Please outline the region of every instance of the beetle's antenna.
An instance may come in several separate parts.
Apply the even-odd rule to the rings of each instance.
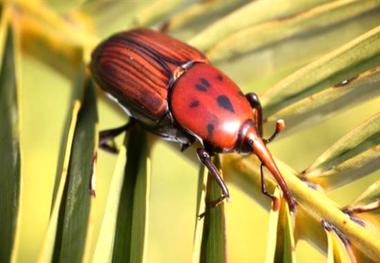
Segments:
[[[276,180],[282,190],[286,200],[287,200],[290,210],[294,213],[296,206],[296,201],[293,196],[281,174],[264,142],[256,133],[252,131],[248,135],[248,142],[251,146],[254,153],[258,156],[262,163],[271,173]]]
[[[284,120],[280,119],[276,121],[276,127],[274,132],[268,139],[264,139],[264,141],[266,144],[269,143],[276,138],[279,133],[285,128],[285,124]]]

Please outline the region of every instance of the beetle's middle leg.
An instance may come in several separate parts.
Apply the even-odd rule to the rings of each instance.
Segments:
[[[131,120],[127,123],[119,127],[114,128],[101,131],[100,130],[99,137],[99,147],[102,149],[112,153],[116,153],[118,152],[114,139],[116,137],[134,125],[135,121],[134,119],[129,119]]]
[[[222,196],[216,200],[212,201],[212,205],[216,206],[221,203],[224,199],[228,199],[230,197],[228,189],[223,179],[220,175],[218,170],[214,164],[212,163],[210,154],[203,148],[198,148],[197,151],[198,156],[201,162],[208,168],[209,172],[213,175],[222,191]]]

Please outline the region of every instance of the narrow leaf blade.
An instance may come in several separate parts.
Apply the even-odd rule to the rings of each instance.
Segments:
[[[191,40],[190,44],[202,50],[208,50],[222,39],[230,34],[235,32],[248,26],[273,19],[277,19],[294,15],[296,13],[328,1],[324,0],[303,1],[301,0],[283,1],[279,2],[274,0],[269,0],[267,1],[255,1],[247,4],[217,21],[205,29]]]
[[[337,113],[342,110],[354,106],[359,103],[372,99],[380,95],[380,89],[377,88],[380,84],[380,67],[375,67],[360,74],[355,77],[341,83],[337,85],[331,86],[296,102],[288,106],[277,112],[268,118],[268,122],[274,122],[279,119],[285,120],[287,128],[286,132],[295,131],[300,127],[304,127],[326,119],[332,115]]]
[[[204,223],[201,249],[200,262],[204,263],[211,262],[226,262],[226,230],[224,210],[224,202],[215,207],[212,203],[216,200],[221,197],[221,191],[214,177],[210,174],[208,174],[207,186],[206,203],[206,209],[204,217]],[[221,173],[221,162],[218,156],[215,159],[215,165]]]
[[[261,100],[265,108],[265,112],[270,116],[289,105],[315,93],[348,79],[380,64],[380,25],[365,33],[346,44],[316,60],[287,77],[263,94]]]
[[[78,115],[78,119],[73,140],[73,145],[71,152],[69,167],[66,183],[64,197],[61,204],[60,213],[54,251],[53,261],[58,262],[81,262],[84,255],[86,235],[89,224],[89,215],[91,203],[91,195],[90,182],[93,175],[97,141],[96,128],[97,118],[96,101],[95,92],[90,80],[86,80],[86,89],[83,103]]]
[[[70,108],[71,112],[68,112],[65,125],[64,132],[61,143],[62,147],[60,152],[57,166],[57,170],[54,189],[52,200],[52,205],[48,228],[44,238],[43,244],[39,255],[38,262],[48,262],[52,260],[53,255],[59,216],[59,211],[66,182],[69,165],[70,156],[73,143],[74,134],[79,111],[81,106],[81,102],[83,89],[84,79],[83,80],[84,74],[80,69],[73,87],[73,91],[70,102],[71,106]]]
[[[115,167],[114,173],[113,173],[105,210],[103,219],[101,224],[100,233],[98,237],[94,254],[92,259],[94,263],[110,262],[112,258],[113,249],[116,230],[116,222],[119,204],[121,197],[123,183],[124,177],[124,172],[126,161],[127,153],[126,148],[123,144],[119,149],[119,152]]]
[[[18,223],[18,216],[21,182],[21,160],[19,130],[19,100],[17,94],[17,88],[18,82],[16,74],[16,68],[17,62],[15,56],[16,49],[15,48],[14,33],[7,21],[2,20],[2,30],[6,34],[0,76],[0,117],[1,121],[0,130],[0,189],[1,193],[0,204],[0,258],[5,262],[9,262],[11,258],[17,231]],[[4,19],[4,13],[2,19]]]
[[[312,34],[319,31],[324,28],[332,28],[338,24],[366,13],[379,7],[377,2],[371,0],[359,1],[344,1],[333,1],[305,10],[283,19],[276,19],[257,24],[236,32],[219,42],[208,51],[208,57],[214,61],[230,59],[235,59],[238,57],[258,49],[267,47],[288,38],[303,34]]]
[[[194,26],[197,28],[205,25],[210,23],[210,20],[216,20],[222,16],[241,6],[247,2],[247,0],[215,0],[211,1],[203,1],[193,4],[177,13],[167,21],[166,30],[171,31],[189,27],[194,28]]]
[[[197,207],[195,217],[195,225],[193,241],[193,249],[192,262],[195,263],[200,262],[201,249],[202,243],[202,237],[204,225],[204,220],[200,217],[206,210],[206,206],[205,202],[206,198],[206,189],[208,176],[208,172],[206,168],[202,165],[199,171],[198,181],[197,196]]]
[[[370,173],[380,167],[380,113],[376,114],[343,137],[332,146],[313,163],[310,168],[306,170],[304,176],[308,181],[319,184],[325,187],[335,187],[345,182],[350,181]]]
[[[269,225],[269,236],[267,244],[266,262],[295,262],[295,246],[293,226],[292,219],[287,203],[284,198],[282,198],[279,188],[276,188],[274,194],[277,199],[277,201],[272,204],[272,208],[270,212]]]
[[[380,232],[379,230],[380,224],[380,180],[370,185],[353,203],[351,203],[342,209],[351,216],[355,220],[357,220],[367,228],[372,230],[376,232]]]
[[[114,247],[112,260],[118,262],[144,262],[146,253],[148,228],[149,208],[150,176],[151,166],[147,148],[146,136],[140,127],[132,127],[128,140],[127,157],[127,164],[125,170],[125,177],[122,189],[121,198],[119,205],[117,218],[116,233],[114,241]]]
[[[379,206],[380,204],[380,180],[379,180],[369,186],[350,206],[352,207],[356,207],[365,206],[369,204],[375,203],[377,202]]]
[[[327,236],[328,246],[328,251],[327,262],[330,263],[355,263],[357,262],[352,250],[351,246],[348,240],[345,239],[345,237],[338,233],[339,230],[334,228],[331,224],[325,222],[325,226],[324,228]]]

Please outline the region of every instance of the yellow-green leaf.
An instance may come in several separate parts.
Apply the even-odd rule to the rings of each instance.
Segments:
[[[109,1],[99,0],[94,1],[88,1],[84,4],[77,10],[73,11],[73,12],[77,11],[75,15],[78,15],[85,19],[90,26],[99,36],[106,37],[112,33],[121,30],[125,30],[133,26],[135,16],[151,1],[147,0],[131,1],[113,1],[111,5]]]
[[[215,0],[211,1],[202,1],[193,4],[179,12],[169,19],[166,29],[170,31],[175,30],[181,28],[185,28],[190,25],[193,30],[195,25],[197,28],[205,24],[209,24],[211,22],[208,20],[213,20],[217,19],[222,16],[246,3],[248,0]]]
[[[265,111],[268,116],[272,115],[278,111],[289,105],[328,87],[342,82],[380,64],[380,25],[356,38],[344,45],[302,68],[295,72],[278,83],[272,88],[265,92],[261,98],[262,103],[265,107]]]
[[[24,1],[21,3],[16,1],[13,8],[18,15],[16,20],[20,27],[21,33],[22,48],[29,54],[41,60],[55,69],[60,72],[71,77],[76,75],[76,67],[82,63],[84,55],[83,47],[93,47],[98,41],[96,37],[87,30],[83,30],[81,26],[75,24],[77,21],[70,23],[61,16],[49,9],[43,2],[35,1],[28,2]]]
[[[19,124],[19,110],[18,87],[17,66],[15,36],[14,32],[9,23],[7,15],[2,12],[1,30],[5,37],[4,49],[2,53],[3,55],[1,63],[0,80],[0,118],[1,122],[0,129],[0,190],[1,194],[0,203],[0,258],[5,262],[10,262],[12,254],[12,250],[15,244],[18,225],[18,218],[21,183],[21,162]]]
[[[308,181],[322,185],[324,187],[335,187],[345,182],[351,181],[374,171],[380,167],[380,113],[378,113],[354,129],[339,140],[324,153],[304,172],[304,176]]]
[[[56,235],[58,224],[60,207],[64,192],[64,188],[66,184],[68,170],[73,141],[78,115],[81,105],[81,101],[83,93],[85,75],[83,70],[78,69],[79,72],[77,77],[73,86],[70,104],[72,104],[70,108],[71,112],[68,112],[61,144],[62,144],[61,150],[59,156],[52,201],[52,205],[48,228],[44,238],[43,244],[39,256],[39,262],[47,262],[52,260]]]
[[[362,226],[372,231],[380,233],[379,229],[380,225],[380,181],[377,181],[366,189],[354,202],[344,207],[343,210],[350,215],[352,219],[358,221],[358,223],[364,225]]]
[[[270,263],[273,262],[295,262],[295,246],[293,226],[294,224],[293,219],[289,211],[287,203],[285,199],[281,197],[281,192],[278,187],[275,190],[274,195],[277,199],[272,205],[272,209],[270,210],[269,223],[269,229],[266,254],[266,262]]]
[[[91,262],[97,263],[110,262],[112,258],[113,249],[114,241],[116,230],[116,222],[119,204],[121,197],[123,183],[125,172],[125,167],[127,154],[125,145],[120,146],[118,156],[112,178],[106,205],[102,222],[99,235],[97,239],[96,247]]]
[[[361,1],[351,0],[343,0],[341,1],[332,1],[322,5],[301,12],[288,17],[273,20],[252,26],[236,32],[219,42],[207,52],[209,58],[214,61],[233,58],[235,59],[242,55],[278,42],[289,37],[302,34],[303,33],[312,34],[319,31],[324,28],[332,27],[336,25],[352,18],[371,11],[379,7],[378,1],[368,0]]]
[[[254,1],[247,4],[217,21],[206,28],[191,40],[190,44],[199,48],[202,50],[207,50],[220,41],[220,40],[229,35],[248,26],[273,19],[279,19],[289,17],[297,13],[325,2],[329,2],[326,0],[313,0],[309,1],[297,0],[284,0],[280,2],[273,0],[268,0],[266,1]]]
[[[291,190],[297,201],[299,206],[307,212],[312,217],[318,221],[326,219],[337,227],[367,256],[373,259],[380,257],[380,239],[378,232],[372,232],[349,219],[349,216],[341,211],[336,204],[323,193],[308,186],[309,185],[296,177],[297,173],[286,165],[278,160],[276,160],[279,169],[288,186]],[[230,179],[245,191],[245,189],[259,188],[260,177],[258,170],[258,166],[253,160],[253,158],[246,158],[235,155],[231,155],[224,159],[228,173],[235,170],[234,177]],[[260,201],[259,197],[253,194],[261,195],[261,198],[269,199],[258,191],[252,193],[252,197],[256,198]],[[266,185],[269,186],[269,191],[273,186],[273,181],[266,178],[265,181]],[[238,180],[234,179],[238,176]]]
[[[179,6],[184,4],[184,0],[154,0],[147,6],[143,9],[139,11],[136,15],[134,19],[135,26],[147,26],[151,25],[159,20],[163,18],[178,8]]]
[[[145,132],[137,126],[132,128],[128,137],[127,156],[127,162],[125,170],[125,177],[122,188],[120,198],[117,217],[116,230],[114,242],[112,261],[119,262],[144,262],[146,257],[148,228],[149,208],[150,178],[151,168],[150,159],[148,156],[148,152]]]
[[[379,208],[380,204],[380,181],[378,181],[368,187],[353,203],[351,206],[352,207],[365,206],[371,204],[377,203],[377,207]]]
[[[327,263],[355,263],[357,262],[352,250],[350,243],[337,228],[328,222],[324,221],[324,228],[327,236],[328,244],[328,248]]]
[[[376,67],[362,73],[351,79],[342,82],[337,85],[331,86],[296,102],[286,107],[272,115],[267,119],[270,123],[280,119],[284,119],[287,127],[286,132],[294,131],[301,126],[306,126],[325,119],[343,109],[354,106],[354,105],[373,98],[380,95],[380,90],[378,87],[380,84],[380,67]]]

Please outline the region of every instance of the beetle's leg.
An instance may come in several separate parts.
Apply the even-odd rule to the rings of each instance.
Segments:
[[[274,132],[268,139],[264,139],[264,142],[267,143],[271,142],[285,127],[285,123],[284,120],[281,119],[276,121],[276,127]]]
[[[212,162],[211,159],[210,155],[206,150],[202,148],[198,148],[197,151],[198,156],[201,162],[208,168],[209,172],[213,175],[222,191],[222,196],[216,200],[212,202],[214,206],[216,206],[222,202],[225,199],[230,197],[228,189],[223,179],[220,175],[217,168],[215,166]]]
[[[114,138],[119,135],[123,132],[128,129],[135,123],[134,119],[130,119],[130,121],[124,125],[116,128],[100,131],[99,136],[99,147],[104,150],[108,151],[112,153],[117,153],[118,151],[115,143]]]
[[[269,197],[270,198],[274,201],[275,201],[276,197],[271,193],[267,191],[264,178],[264,171],[263,169],[264,165],[265,164],[261,163],[260,168],[261,187],[262,193]]]
[[[195,141],[188,141],[190,142],[182,143],[181,146],[181,152],[183,152],[191,146],[194,142]]]
[[[195,140],[195,138],[190,136],[188,138],[187,136],[188,141],[181,144],[181,152],[183,152],[192,145],[194,144]]]
[[[256,93],[252,92],[245,95],[252,108],[255,109],[256,120],[257,130],[261,138],[263,135],[263,113],[261,103]]]

